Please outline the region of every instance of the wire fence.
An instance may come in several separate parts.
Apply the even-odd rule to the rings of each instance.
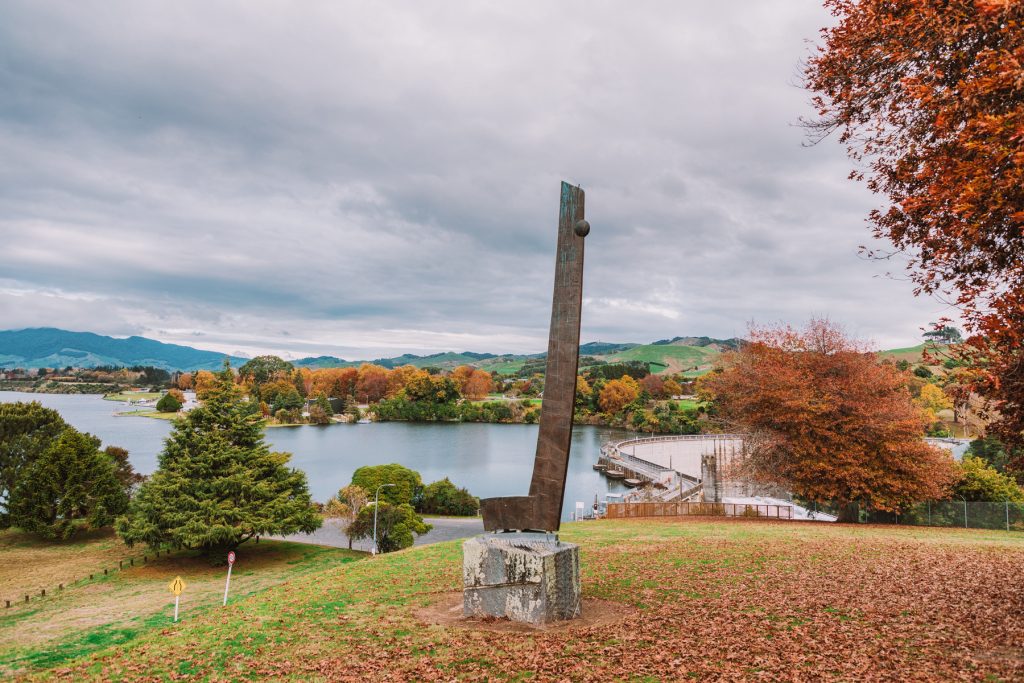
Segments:
[[[952,527],[1014,531],[1024,531],[1024,503],[1002,502],[981,502],[955,500],[923,503],[898,513],[871,511],[865,513],[864,518],[866,522],[922,526]]]

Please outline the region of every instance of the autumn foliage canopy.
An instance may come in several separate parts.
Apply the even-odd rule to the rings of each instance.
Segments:
[[[701,391],[714,401],[730,428],[748,434],[749,454],[742,465],[745,475],[763,482],[783,485],[811,501],[860,502],[876,509],[893,510],[918,501],[944,498],[958,475],[950,455],[923,442],[924,414],[913,402],[905,385],[906,376],[890,363],[882,363],[828,321],[814,320],[803,330],[784,328],[751,330],[749,345],[725,356],[724,366],[702,380]]]
[[[859,169],[851,177],[867,180],[870,190],[887,196],[889,205],[870,214],[876,236],[888,240],[909,260],[908,269],[920,293],[939,295],[957,305],[972,336],[963,348],[979,372],[973,386],[994,401],[1001,418],[994,428],[1009,444],[1024,444],[1024,2],[1015,0],[825,0],[838,22],[822,32],[823,44],[807,65],[806,80],[820,117],[809,125],[817,138],[836,132]]]

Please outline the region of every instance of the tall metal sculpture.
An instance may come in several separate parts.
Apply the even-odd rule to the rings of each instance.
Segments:
[[[484,527],[486,531],[524,530],[553,532],[559,530],[571,441],[579,352],[584,254],[584,239],[591,229],[584,217],[584,191],[562,181],[553,300],[540,428],[529,495],[484,499],[481,504]]]

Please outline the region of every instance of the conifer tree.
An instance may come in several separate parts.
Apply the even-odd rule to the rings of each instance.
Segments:
[[[10,509],[12,496],[22,470],[42,454],[67,426],[57,411],[44,407],[38,402],[0,403],[0,529],[10,525]]]
[[[57,438],[51,441],[48,447],[22,470],[15,488],[11,509],[11,521],[16,526],[49,539],[68,539],[79,529],[98,528],[112,524],[116,516],[125,512],[129,502],[126,487],[118,480],[113,459],[107,453],[100,451],[100,440],[89,434],[80,432],[67,425]]]
[[[118,532],[129,545],[142,541],[152,546],[166,544],[215,552],[232,549],[257,535],[311,532],[320,526],[321,520],[313,508],[304,472],[286,467],[291,454],[271,452],[263,438],[263,424],[256,401],[243,400],[240,389],[235,385],[229,366],[225,361],[224,370],[217,375],[202,403],[177,421],[159,458],[159,468],[139,490],[127,515],[118,520]]]

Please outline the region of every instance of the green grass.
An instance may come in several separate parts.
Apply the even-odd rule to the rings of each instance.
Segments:
[[[112,537],[101,537],[79,544],[78,552],[63,562],[75,562],[75,572],[95,572],[96,579],[66,584],[65,590],[0,611],[0,676],[55,667],[105,649],[126,644],[172,626],[173,600],[165,585],[179,574],[188,584],[181,601],[181,623],[216,614],[220,607],[226,568],[188,551],[156,558],[150,553],[148,562],[103,576],[102,567],[111,565]],[[230,602],[251,600],[269,588],[363,558],[365,554],[304,544],[267,541],[244,544],[238,551],[239,559],[233,571]],[[17,556],[10,537],[0,535],[0,562]],[[30,550],[37,555],[45,550],[45,544],[30,543]],[[52,544],[55,560],[66,544]],[[130,554],[142,555],[141,548]]]
[[[703,347],[664,345],[642,345],[604,357],[609,362],[641,361],[647,363],[651,371],[655,373],[696,372],[702,374],[708,370],[719,352],[711,348]]]
[[[483,370],[490,372],[497,372],[504,375],[514,375],[519,373],[525,363],[525,360],[510,360],[498,358],[474,363]]]
[[[1024,558],[1024,536],[991,531],[696,519],[588,522],[564,525],[561,540],[579,544],[585,613],[596,599],[609,603],[617,616],[610,623],[567,630],[497,634],[424,622],[416,612],[461,589],[461,541],[415,548],[361,562],[330,561],[328,556],[306,558],[281,584],[238,597],[226,608],[218,607],[216,589],[208,608],[190,608],[175,626],[149,615],[129,624],[93,625],[42,648],[22,648],[16,661],[22,672],[73,679],[170,678],[185,674],[204,679],[373,680],[516,680],[589,680],[744,679],[756,676],[769,680],[790,679],[1016,679],[1021,661],[1015,647],[1024,637],[1018,573]],[[41,615],[32,615],[32,630],[47,626]]]
[[[915,346],[879,351],[876,355],[882,358],[890,358],[894,360],[905,360],[913,364],[919,364],[923,362],[923,355],[925,351],[929,351],[940,357],[943,355],[945,347],[931,342],[926,342]]]
[[[107,394],[102,397],[106,400],[124,402],[142,400],[153,400],[158,399],[164,394],[157,392],[118,392],[120,393]]]
[[[117,414],[121,416],[134,416],[151,418],[165,420],[172,420],[180,416],[182,413],[172,412],[161,412],[153,410],[134,410],[132,411],[124,411]]]

